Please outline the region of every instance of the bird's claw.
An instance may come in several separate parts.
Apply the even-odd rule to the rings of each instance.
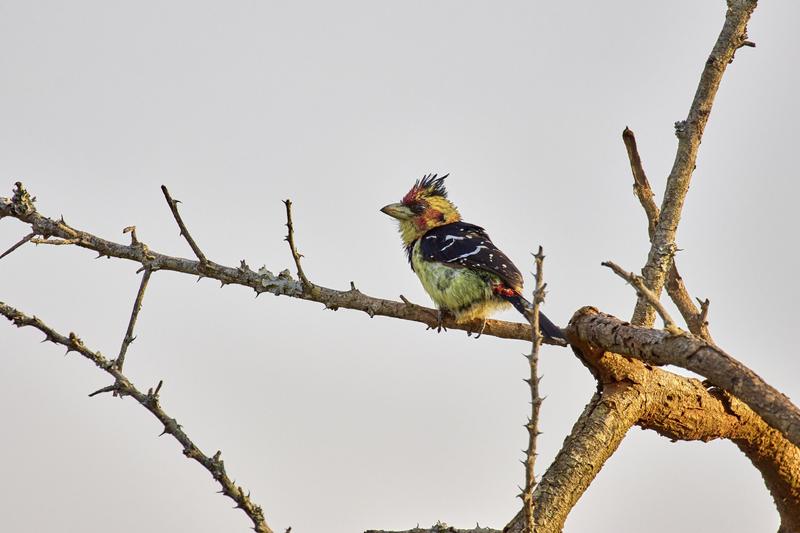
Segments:
[[[482,324],[480,329],[478,333],[475,338],[476,340],[480,338],[482,335],[484,331],[486,326],[487,321],[485,318],[482,320]]]
[[[447,328],[443,326],[443,322],[444,314],[441,309],[437,311],[437,333],[441,333],[442,329],[443,330],[447,333]]]

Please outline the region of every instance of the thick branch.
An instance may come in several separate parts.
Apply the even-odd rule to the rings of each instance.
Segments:
[[[130,396],[157,418],[164,426],[163,434],[171,434],[181,445],[185,456],[198,462],[209,472],[220,485],[223,493],[235,501],[238,508],[242,509],[253,522],[254,530],[260,533],[272,533],[265,520],[260,506],[256,505],[242,487],[234,484],[227,474],[219,451],[212,457],[205,455],[192,441],[175,419],[169,416],[160,405],[159,396],[161,382],[156,389],[144,393],[134,386],[116,366],[113,361],[106,358],[99,352],[90,350],[79,337],[72,333],[68,336],[64,336],[48,326],[41,320],[27,315],[0,301],[0,313],[19,327],[32,326],[46,335],[45,340],[67,347],[67,352],[76,351],[91,361],[99,368],[112,376],[115,381],[114,385],[102,388],[100,392],[116,391],[123,396]]]
[[[735,52],[746,39],[746,26],[756,5],[756,0],[729,0],[724,25],[703,70],[697,90],[686,120],[676,124],[676,134],[679,140],[675,160],[667,182],[658,223],[656,227],[647,261],[642,271],[646,283],[656,296],[660,295],[675,252],[675,238],[684,202],[695,166],[701,138],[709,117],[713,102],[727,65],[732,61]],[[637,302],[631,322],[638,325],[652,326],[656,313],[644,299]]]
[[[73,240],[74,245],[94,251],[100,256],[115,257],[136,262],[154,271],[167,270],[216,279],[224,285],[235,284],[252,288],[258,294],[266,292],[318,302],[333,310],[345,308],[363,311],[372,316],[378,315],[419,322],[433,329],[438,325],[437,310],[417,305],[371,297],[354,288],[341,291],[314,285],[314,291],[303,291],[301,283],[293,279],[287,270],[275,275],[265,269],[255,273],[243,262],[238,268],[228,267],[209,261],[204,266],[200,261],[170,256],[155,252],[142,245],[125,245],[103,239],[87,232],[70,227],[62,220],[57,221],[40,215],[34,208],[32,203],[24,203],[15,196],[11,199],[0,197],[0,218],[8,216],[16,218],[29,225],[36,234]],[[532,338],[530,324],[488,320],[482,334],[504,338],[528,341]],[[446,318],[443,325],[447,328],[465,331],[480,331],[482,324],[480,320],[457,325],[452,318]],[[560,345],[558,341],[545,339],[544,343]]]
[[[650,364],[661,365],[672,364],[695,372],[707,378],[713,384],[729,392],[744,402],[774,428],[780,431],[789,441],[800,446],[800,411],[781,393],[766,383],[754,372],[716,346],[690,335],[673,335],[669,333],[630,325],[612,316],[602,313],[592,307],[584,307],[575,313],[568,327],[568,339],[601,347],[605,350],[636,358]]]
[[[651,429],[672,440],[697,440],[706,441],[722,438],[728,439],[735,443],[761,473],[768,489],[772,495],[781,518],[782,528],[785,532],[800,531],[800,450],[740,401],[718,388],[709,389],[696,379],[684,377],[605,350],[571,336],[572,347],[605,387],[620,382],[630,384],[647,401],[637,425],[645,429]]]

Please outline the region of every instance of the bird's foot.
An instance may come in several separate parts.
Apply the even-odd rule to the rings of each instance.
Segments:
[[[447,329],[443,326],[444,313],[440,308],[437,312],[437,333],[440,333],[443,329],[446,333]]]
[[[476,340],[480,338],[482,335],[484,331],[486,326],[487,320],[486,318],[483,318],[480,330],[475,338]]]
[[[436,326],[428,326],[427,330],[428,329],[436,329],[436,332],[440,334],[443,329],[447,333],[447,328],[443,326],[444,318],[444,313],[440,308],[437,312],[437,321]]]

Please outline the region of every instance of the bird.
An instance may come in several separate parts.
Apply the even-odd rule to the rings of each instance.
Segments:
[[[450,313],[459,325],[479,318],[483,323],[477,336],[482,334],[487,319],[492,313],[513,306],[529,321],[533,306],[523,295],[523,277],[511,260],[493,244],[484,228],[463,221],[457,207],[449,200],[444,181],[450,175],[427,174],[417,181],[400,202],[384,206],[381,211],[399,222],[399,230],[409,264],[418,277],[423,287],[438,309],[438,332],[442,329],[443,314]],[[562,330],[540,312],[539,323],[542,334],[553,339],[565,339]]]

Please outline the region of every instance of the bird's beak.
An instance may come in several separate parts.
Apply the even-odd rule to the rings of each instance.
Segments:
[[[399,220],[407,220],[413,217],[414,213],[406,206],[400,203],[395,203],[384,206],[380,211],[390,216]]]

